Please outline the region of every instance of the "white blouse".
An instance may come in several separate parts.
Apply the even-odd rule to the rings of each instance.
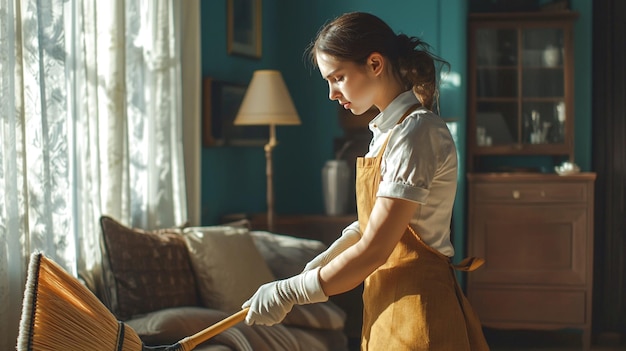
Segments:
[[[396,124],[408,108],[419,102],[412,91],[407,91],[397,97],[368,124],[373,134],[369,149],[365,157],[376,157],[388,135],[392,133],[384,153],[381,168],[381,182],[377,193],[377,197],[401,198],[421,204],[411,220],[411,225],[425,243],[447,256],[454,256],[454,249],[450,240],[451,219],[457,184],[457,152],[453,139],[445,122],[437,115],[423,107],[413,111],[402,123]],[[358,221],[347,228],[358,229]]]

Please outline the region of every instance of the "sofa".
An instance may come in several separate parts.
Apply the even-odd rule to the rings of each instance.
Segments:
[[[241,309],[241,304],[251,296],[262,283],[292,276],[301,272],[306,263],[327,247],[319,241],[251,229],[245,220],[224,225],[199,227],[188,227],[147,230],[128,227],[111,217],[103,215],[100,220],[103,236],[103,257],[102,286],[96,294],[114,315],[133,329],[147,346],[171,345],[216,323]],[[348,351],[348,339],[344,332],[345,312],[330,300],[324,303],[295,306],[281,323],[273,326],[250,326],[242,322],[199,345],[195,350],[202,351],[270,350],[309,351]]]

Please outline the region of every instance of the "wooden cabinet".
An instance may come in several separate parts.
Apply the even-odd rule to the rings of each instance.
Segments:
[[[559,12],[471,14],[469,18],[468,72],[469,78],[468,113],[468,172],[488,170],[510,170],[510,165],[494,163],[493,159],[501,161],[501,156],[549,155],[563,157],[573,160],[574,140],[573,24],[578,15],[570,11]]]
[[[565,161],[574,162],[574,85],[573,26],[578,14],[572,11],[495,14],[471,14],[469,20],[468,71],[469,75],[467,157],[468,181],[468,256],[484,257],[486,265],[467,276],[467,295],[483,324],[488,327],[507,329],[582,329],[584,350],[589,350],[591,334],[593,259],[593,206],[595,173],[579,173],[562,176],[555,174],[554,167]]]
[[[484,326],[496,328],[517,329],[547,329],[578,328],[583,330],[583,343],[585,351],[590,347],[592,292],[593,255],[593,200],[595,175],[589,172],[566,176],[534,174],[470,174],[469,179],[469,224],[468,247],[469,255],[483,257],[486,263],[482,268],[468,275],[468,297]]]

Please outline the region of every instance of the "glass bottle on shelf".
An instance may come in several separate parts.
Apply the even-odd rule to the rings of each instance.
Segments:
[[[555,134],[555,142],[563,142],[565,137],[565,121],[566,117],[565,110],[565,104],[562,100],[561,102],[557,103],[555,107],[555,113],[557,124],[557,130]]]

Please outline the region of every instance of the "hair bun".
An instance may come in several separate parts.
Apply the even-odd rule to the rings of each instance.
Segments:
[[[415,47],[414,38],[413,39],[404,34],[398,34],[396,37],[396,43],[398,50],[398,52],[403,53],[414,50]]]

